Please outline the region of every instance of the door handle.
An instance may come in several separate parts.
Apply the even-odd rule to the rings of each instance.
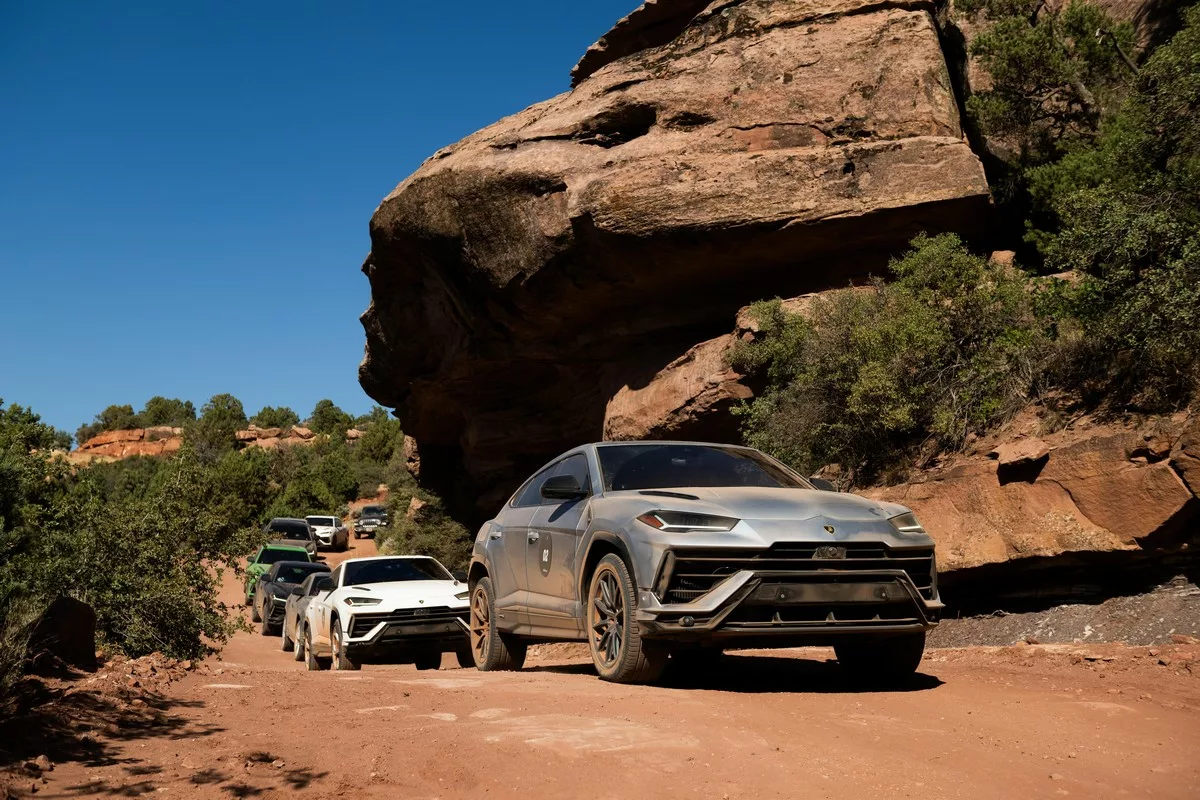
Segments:
[[[489,538],[492,540],[499,540],[502,536],[502,529],[497,528],[492,530],[489,534]]]
[[[528,533],[528,542],[532,543],[538,541],[540,537],[539,532],[533,531]]]

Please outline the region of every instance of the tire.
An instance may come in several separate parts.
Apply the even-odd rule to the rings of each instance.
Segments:
[[[870,635],[851,635],[833,646],[840,666],[855,682],[876,685],[889,685],[904,682],[915,673],[922,659],[925,642],[925,632],[920,633],[876,636]]]
[[[280,650],[284,652],[294,651],[295,646],[295,642],[287,633],[287,621],[285,617],[285,622],[281,625],[280,634]]]
[[[351,659],[347,653],[343,643],[343,635],[339,621],[334,619],[331,624],[333,625],[332,640],[333,657],[332,662],[333,669],[337,671],[356,671],[361,669],[361,664]]]
[[[668,651],[657,643],[644,641],[641,637],[635,618],[637,606],[637,593],[627,565],[619,556],[610,553],[601,559],[590,581],[587,608],[588,642],[597,671],[601,679],[624,684],[653,682],[661,677],[669,656]]]
[[[527,645],[501,633],[492,623],[495,618],[495,595],[490,578],[485,576],[476,583],[471,595],[470,640],[473,664],[481,671],[507,671],[518,670],[523,666],[527,652]]]
[[[258,608],[257,603],[251,600],[251,621],[254,623],[258,623],[262,622],[262,618],[259,612]]]
[[[305,640],[306,634],[303,628],[297,632],[297,637],[293,642],[293,659],[297,662],[302,662],[306,661],[306,655]]]
[[[321,671],[329,669],[331,665],[331,659],[327,658],[320,658],[314,655],[312,644],[311,630],[306,625],[304,647],[306,664],[308,671]]]
[[[261,625],[260,634],[265,637],[273,636],[278,634],[278,631],[265,619],[263,619]]]
[[[468,647],[456,651],[456,655],[457,661],[460,667],[465,669],[474,668],[475,664],[474,658],[472,650]]]
[[[691,674],[701,674],[714,672],[722,666],[723,649],[714,647],[703,647],[695,649],[671,651],[669,664],[672,669]]]
[[[440,652],[422,654],[414,659],[414,663],[417,670],[436,670],[440,668],[442,657]]]

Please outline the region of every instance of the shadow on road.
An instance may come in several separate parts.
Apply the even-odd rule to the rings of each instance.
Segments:
[[[935,676],[918,672],[904,680],[885,683],[865,683],[851,679],[834,660],[799,659],[795,657],[727,654],[704,666],[670,664],[659,685],[664,688],[687,690],[704,690],[740,693],[847,693],[880,692],[898,693],[930,690],[942,685],[943,681]],[[580,675],[596,675],[591,663],[533,666],[528,671]]]

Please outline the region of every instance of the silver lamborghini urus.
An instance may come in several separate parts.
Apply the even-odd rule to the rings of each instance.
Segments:
[[[869,681],[890,681],[912,674],[921,662],[926,632],[936,624],[942,607],[937,592],[934,542],[906,507],[822,489],[756,449],[725,445],[679,442],[614,442],[583,445],[559,456],[526,481],[476,536],[470,570],[470,636],[476,665],[480,670],[520,669],[529,643],[586,640],[600,678],[629,683],[655,681],[670,660],[702,663],[716,658],[724,649],[831,645],[848,674]]]

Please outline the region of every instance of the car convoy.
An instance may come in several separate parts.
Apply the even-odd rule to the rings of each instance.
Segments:
[[[668,662],[712,664],[724,649],[831,645],[843,669],[855,679],[877,682],[901,680],[919,668],[927,631],[936,626],[943,607],[938,595],[934,543],[909,508],[838,492],[822,482],[801,477],[780,462],[752,448],[687,442],[607,442],[580,446],[553,460],[521,485],[496,516],[478,529],[468,575],[455,575],[427,556],[383,556],[346,560],[331,571],[304,558],[288,560],[280,551],[308,554],[291,540],[264,545],[250,565],[262,575],[246,592],[264,634],[281,633],[283,647],[311,669],[358,669],[363,663],[414,663],[418,669],[437,669],[443,653],[455,653],[460,664],[485,671],[521,668],[530,644],[558,641],[586,641],[599,677],[618,683],[657,681]]]

